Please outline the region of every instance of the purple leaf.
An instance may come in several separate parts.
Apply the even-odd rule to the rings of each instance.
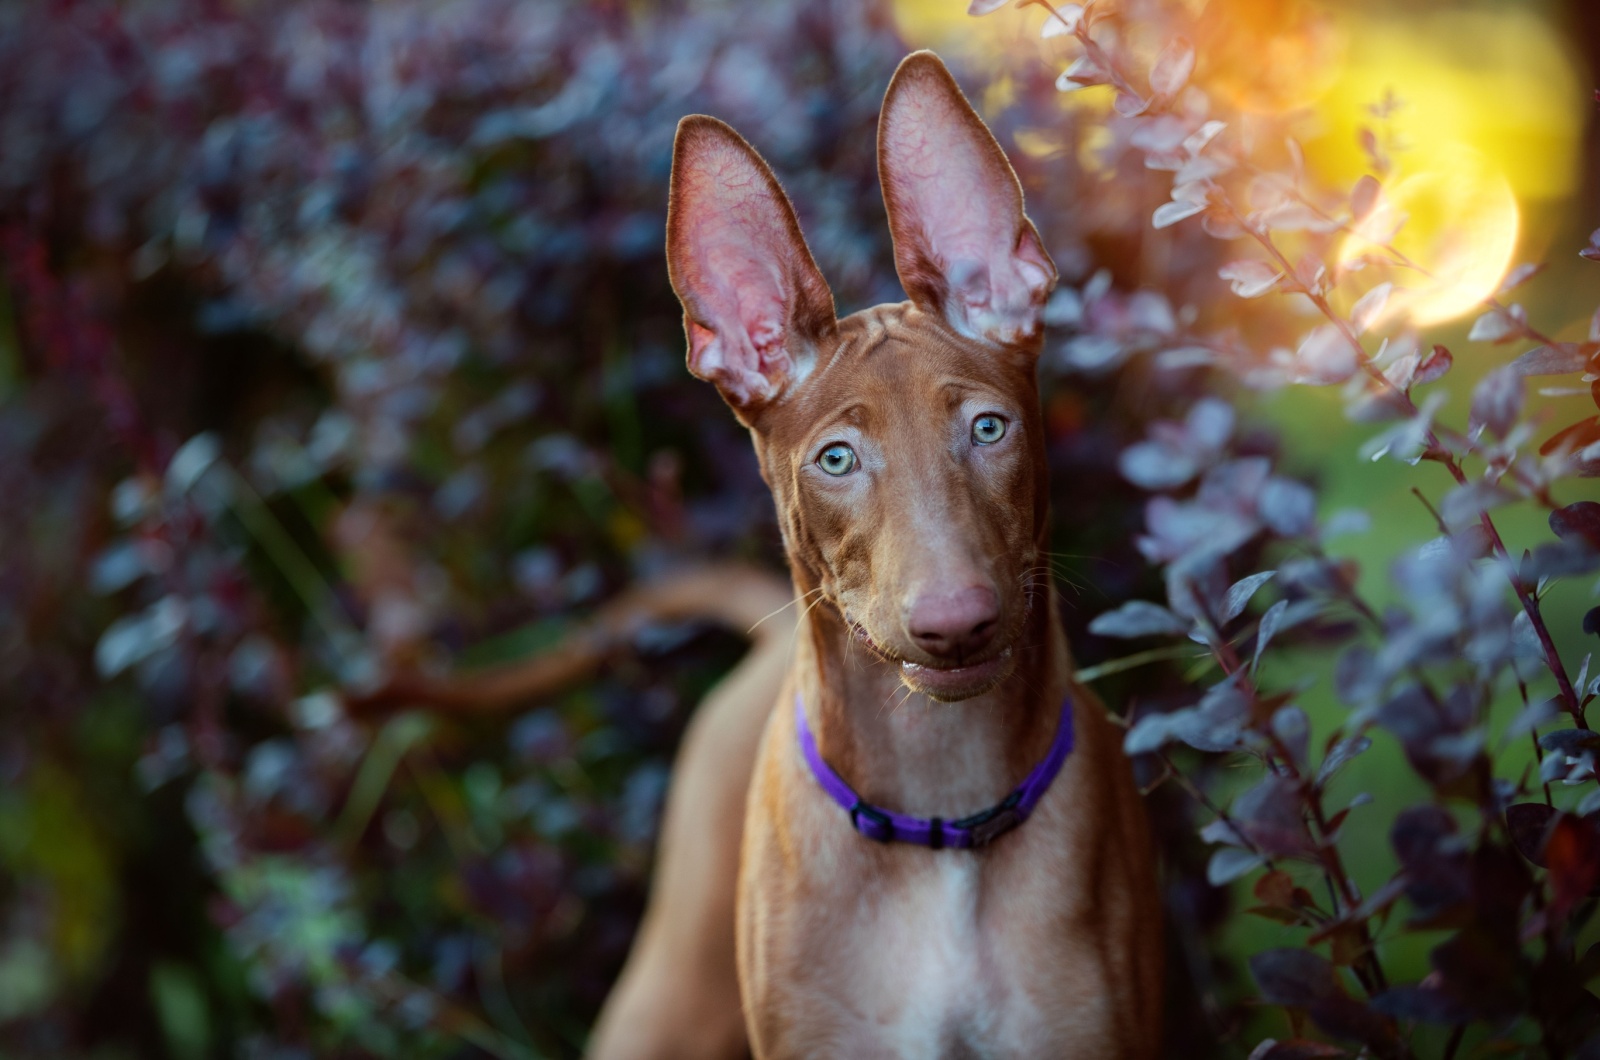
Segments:
[[[1199,471],[1195,453],[1186,453],[1154,440],[1134,444],[1120,454],[1117,467],[1127,480],[1145,490],[1156,491],[1170,489],[1190,481]]]
[[[1137,545],[1141,553],[1152,563],[1170,562],[1190,554],[1225,555],[1242,545],[1257,533],[1259,528],[1255,522],[1235,512],[1212,509],[1196,503],[1176,501],[1170,498],[1157,496],[1146,507],[1147,534],[1138,539]]]
[[[1244,611],[1253,595],[1269,580],[1275,575],[1276,571],[1270,570],[1253,574],[1239,580],[1229,588],[1224,599],[1219,620],[1221,625],[1226,625]]]
[[[1012,0],[970,0],[967,12],[968,16],[981,16],[989,14],[1007,5]]]
[[[1412,386],[1423,385],[1434,382],[1443,377],[1453,367],[1453,356],[1445,346],[1435,344],[1427,355],[1422,358],[1412,379]]]
[[[1041,32],[1041,38],[1046,39],[1075,33],[1083,15],[1083,6],[1078,4],[1062,4],[1054,8]]]
[[[1156,59],[1150,74],[1150,85],[1155,92],[1169,98],[1177,94],[1189,80],[1195,64],[1195,53],[1191,44],[1183,38],[1177,38],[1167,45]]]
[[[1321,528],[1320,536],[1325,541],[1342,535],[1367,532],[1371,525],[1371,519],[1367,512],[1361,509],[1342,509],[1331,514]]]
[[[1243,225],[1231,215],[1218,212],[1207,213],[1202,220],[1202,228],[1207,234],[1216,239],[1223,240],[1230,240],[1242,237],[1246,233]]]
[[[1129,92],[1118,91],[1113,100],[1113,109],[1120,115],[1127,117],[1133,117],[1143,113],[1147,110],[1151,102]]]
[[[1327,274],[1326,267],[1320,256],[1308,253],[1301,256],[1297,261],[1294,268],[1294,278],[1303,289],[1312,293],[1318,293],[1323,289]]]
[[[1090,632],[1100,636],[1130,639],[1158,635],[1182,635],[1190,629],[1192,624],[1180,618],[1168,609],[1147,601],[1133,600],[1125,603],[1115,610],[1097,616],[1088,627]]]
[[[1246,299],[1260,297],[1275,288],[1283,278],[1283,274],[1264,261],[1244,259],[1225,264],[1219,271],[1219,277],[1229,281],[1234,294]]]
[[[1156,210],[1152,218],[1152,226],[1156,229],[1164,229],[1192,216],[1204,212],[1207,207],[1206,202],[1180,201],[1173,201],[1164,204]]]
[[[1469,428],[1476,433],[1486,430],[1498,439],[1504,439],[1515,423],[1522,409],[1524,390],[1521,375],[1507,366],[1492,371],[1475,387],[1469,419]]]
[[[1413,871],[1425,869],[1429,863],[1437,858],[1441,847],[1453,838],[1459,831],[1458,824],[1448,811],[1438,806],[1422,805],[1408,808],[1400,813],[1391,829],[1390,841],[1402,866]]]
[[[1214,844],[1222,844],[1236,846],[1245,846],[1245,840],[1231,826],[1228,822],[1219,817],[1215,819],[1201,829],[1199,833],[1200,839],[1204,842]]]
[[[1183,142],[1182,147],[1189,155],[1197,155],[1202,151],[1227,127],[1225,121],[1211,120],[1206,122]]]
[[[1499,485],[1479,480],[1453,489],[1444,498],[1440,505],[1440,516],[1452,532],[1459,531],[1478,521],[1480,512],[1487,511],[1516,500],[1517,496]]]
[[[1585,752],[1600,751],[1600,732],[1578,729],[1561,729],[1542,735],[1539,742],[1541,748],[1547,752],[1576,756]]]
[[[1278,631],[1288,608],[1288,600],[1279,600],[1271,606],[1263,616],[1259,624],[1255,649],[1252,664],[1252,673],[1258,668],[1261,657],[1266,648]]]
[[[1332,385],[1344,382],[1359,369],[1356,352],[1341,332],[1332,325],[1322,325],[1313,330],[1303,341],[1296,354],[1296,368],[1295,381],[1309,385]]]
[[[1581,257],[1593,261],[1600,261],[1600,241],[1596,240],[1595,236],[1591,236],[1591,244],[1587,247],[1579,252]]]
[[[1104,83],[1108,80],[1108,72],[1087,55],[1078,58],[1057,78],[1056,85],[1057,90],[1066,92]]]
[[[1216,352],[1204,346],[1188,345],[1161,351],[1157,356],[1156,363],[1159,369],[1174,370],[1216,364]]]
[[[1522,308],[1518,305],[1513,305],[1508,310],[1494,309],[1479,317],[1474,323],[1468,335],[1469,341],[1486,341],[1496,343],[1507,341],[1523,332]]]
[[[1278,1005],[1307,1006],[1323,1000],[1339,996],[1343,993],[1334,965],[1313,952],[1296,948],[1281,948],[1262,952],[1249,957],[1249,968],[1265,1001]]]
[[[1208,716],[1198,708],[1186,708],[1175,711],[1145,715],[1131,728],[1124,740],[1124,754],[1131,755],[1151,752],[1175,741],[1182,742],[1199,750],[1213,753],[1238,750],[1242,735],[1242,720]]]
[[[1368,216],[1377,204],[1381,191],[1381,186],[1376,178],[1370,175],[1363,175],[1357,182],[1351,194],[1351,207],[1353,217],[1358,221]]]
[[[1288,751],[1298,766],[1303,766],[1306,761],[1310,735],[1310,722],[1304,711],[1299,706],[1287,705],[1276,711],[1272,716],[1271,725],[1273,734]]]
[[[1597,347],[1593,344],[1559,343],[1552,345],[1540,346],[1523,354],[1509,365],[1509,369],[1521,376],[1568,374],[1584,370]]]
[[[1205,397],[1194,403],[1185,419],[1185,427],[1195,444],[1205,447],[1213,452],[1219,451],[1227,442],[1232,435],[1235,423],[1235,413],[1227,402],[1211,397]]]
[[[1551,824],[1558,812],[1552,807],[1541,803],[1517,803],[1507,807],[1505,813],[1508,832],[1513,844],[1521,855],[1533,864],[1544,867],[1543,847]]]
[[[1373,999],[1372,1007],[1379,1012],[1394,1018],[1443,1025],[1469,1024],[1477,1014],[1461,1001],[1437,987],[1409,986],[1393,987]]]
[[[1061,350],[1061,360],[1066,366],[1090,374],[1102,373],[1120,364],[1131,353],[1130,348],[1111,336],[1092,334],[1074,336]]]
[[[175,643],[188,621],[188,607],[178,595],[167,595],[138,615],[125,615],[112,622],[99,639],[94,655],[96,669],[103,678],[109,679],[124,670],[170,647]]]
[[[1600,550],[1580,539],[1574,538],[1555,543],[1543,544],[1534,548],[1519,568],[1523,578],[1530,581],[1558,577],[1586,574],[1600,568]]]
[[[1213,622],[1227,585],[1225,566],[1217,554],[1202,549],[1171,564],[1167,569],[1165,576],[1169,605],[1176,614],[1199,621]]]
[[[1522,264],[1511,270],[1499,287],[1498,293],[1502,295],[1507,294],[1519,287],[1546,268],[1545,262]]]
[[[1263,488],[1258,503],[1258,511],[1263,521],[1273,532],[1282,537],[1296,537],[1309,534],[1315,526],[1316,499],[1312,489],[1291,479],[1272,477]]]
[[[1372,741],[1367,736],[1348,736],[1340,740],[1327,752],[1316,776],[1316,785],[1323,787],[1348,763],[1371,747]]]
[[[1546,456],[1556,453],[1572,454],[1576,459],[1578,473],[1583,477],[1592,477],[1583,466],[1584,460],[1593,460],[1597,454],[1591,450],[1600,440],[1600,417],[1588,417],[1559,431],[1540,446],[1539,453]]]
[[[1298,140],[1292,136],[1285,138],[1285,147],[1290,159],[1292,171],[1297,184],[1303,179],[1305,170],[1305,158],[1303,148]]]
[[[1213,853],[1207,865],[1207,880],[1212,886],[1221,887],[1245,875],[1264,864],[1264,858],[1252,851],[1235,847],[1223,847]]]
[[[1270,462],[1263,457],[1242,457],[1216,465],[1207,471],[1196,494],[1196,500],[1205,506],[1217,509],[1230,509],[1254,516],[1259,495],[1268,481],[1271,469]]]
[[[1523,708],[1506,728],[1502,736],[1502,743],[1507,744],[1516,738],[1536,732],[1538,728],[1550,724],[1558,718],[1561,712],[1555,699],[1547,698],[1535,701]]]
[[[221,444],[216,434],[205,432],[194,436],[184,443],[171,457],[166,472],[166,483],[169,494],[180,495],[187,492],[208,472],[221,456]]]
[[[1394,286],[1392,283],[1386,282],[1372,288],[1357,301],[1350,311],[1350,321],[1357,334],[1364,334],[1382,315]]]
[[[1600,502],[1580,501],[1552,512],[1549,517],[1549,525],[1555,535],[1565,541],[1583,542],[1596,551],[1600,551]]]
[[[1236,827],[1240,829],[1256,848],[1271,856],[1292,856],[1310,852],[1314,846],[1303,816],[1303,799],[1296,783],[1281,776],[1269,774],[1266,778],[1241,794],[1232,807],[1231,817]]]
[[[1192,127],[1192,122],[1173,114],[1156,114],[1129,123],[1125,143],[1152,157],[1145,160],[1147,168],[1177,171],[1184,168],[1184,160],[1179,148]],[[1174,188],[1190,181],[1174,177]],[[1200,165],[1195,171],[1202,172],[1213,167]],[[1210,173],[1203,177],[1190,179],[1209,179]],[[1172,198],[1184,198],[1176,195]]]

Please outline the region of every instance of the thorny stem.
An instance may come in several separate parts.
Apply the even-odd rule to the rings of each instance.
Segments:
[[[1170,757],[1163,749],[1156,753],[1168,772],[1186,792],[1224,823],[1251,851],[1262,858],[1265,865],[1270,869],[1276,868],[1272,858],[1258,847],[1222,807],[1216,804],[1173,763]]]
[[[1287,777],[1297,784],[1304,794],[1320,839],[1327,840],[1332,833],[1322,806],[1321,792],[1301,774],[1293,755],[1277,736],[1269,731],[1273,752],[1280,761]],[[1336,889],[1343,908],[1334,912],[1349,915],[1360,905],[1360,898],[1343,863],[1337,844],[1319,840],[1316,854],[1326,875]],[[1363,976],[1363,986],[1373,993],[1387,988],[1387,980],[1376,952],[1368,923],[1356,922],[1371,980]],[[1232,644],[1222,637],[1219,632],[1213,643],[1219,663],[1230,677],[1236,677],[1253,701],[1258,691],[1248,677],[1244,677],[1243,663]],[[1229,827],[1243,838],[1243,833],[1229,822]]]
[[[1322,793],[1314,785],[1308,784],[1300,774],[1292,758],[1274,736],[1273,741],[1276,748],[1284,757],[1290,774],[1307,792],[1306,803],[1312,814],[1319,836],[1324,842],[1318,842],[1318,855],[1326,872],[1337,886],[1345,915],[1353,913],[1360,906],[1360,900],[1344,866],[1337,844],[1325,841],[1332,835],[1322,805]],[[1387,980],[1376,951],[1368,923],[1362,920],[1356,923],[1367,964],[1378,991],[1387,989]]]
[[[1073,34],[1083,46],[1088,57],[1111,77],[1110,82],[1117,90],[1144,101],[1144,97],[1135,89],[1115,61],[1089,33],[1090,11],[1090,3],[1085,3],[1078,22],[1073,30]],[[1058,21],[1065,25],[1072,25],[1049,0],[1028,0],[1043,7]]]
[[[1185,645],[1147,650],[1077,671],[1076,678],[1083,683],[1091,684],[1105,677],[1154,662],[1178,659],[1207,658]]]
[[[1542,781],[1542,768],[1544,757],[1542,746],[1539,741],[1539,736],[1535,725],[1530,731],[1530,735],[1536,760],[1541,769],[1541,781],[1546,804],[1553,807],[1552,795],[1549,783]],[[1517,668],[1513,665],[1513,673],[1516,679],[1524,711],[1530,708],[1527,686]]]
[[[1418,487],[1414,486],[1409,490],[1427,510],[1442,534],[1449,536],[1450,530],[1440,514],[1428,500]]]
[[[1538,603],[1527,590],[1519,571],[1487,511],[1480,510],[1479,517],[1495,556],[1503,564],[1512,587],[1540,642],[1546,665],[1557,680],[1564,706],[1578,728],[1589,729],[1581,705],[1543,618]],[[1333,309],[1324,296],[1308,288],[1303,291],[1322,315],[1336,328],[1355,353],[1361,370],[1379,386],[1394,396],[1408,415],[1415,417],[1419,411],[1407,392],[1395,386],[1375,365],[1347,321]],[[1425,456],[1442,464],[1459,485],[1467,485],[1468,477],[1455,455],[1442,445],[1431,424],[1426,431],[1427,450]],[[1294,276],[1294,268],[1268,234],[1241,218],[1229,203],[1224,203],[1228,212],[1276,261],[1287,275]]]
[[[1446,1044],[1442,1060],[1451,1060],[1455,1057],[1462,1042],[1466,1028],[1466,1024],[1458,1024],[1452,1032]]]

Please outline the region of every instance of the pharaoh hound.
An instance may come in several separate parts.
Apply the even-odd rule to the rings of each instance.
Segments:
[[[1048,476],[1036,378],[1042,308],[1057,272],[1024,208],[1020,184],[996,141],[936,55],[919,51],[899,65],[882,106],[877,155],[899,277],[910,300],[839,317],[786,196],[763,158],[730,127],[706,115],[684,118],[676,135],[667,230],[669,275],[684,308],[690,372],[716,386],[750,436],[774,499],[801,615],[765,641],[702,709],[685,738],[668,801],[656,878],[640,935],[589,1044],[595,1060],[683,1057],[1150,1057],[1159,1046],[1161,1009],[1160,915],[1146,821],[1117,732],[1092,694],[1076,680],[1046,563]],[[739,609],[739,586],[702,587],[708,608]]]

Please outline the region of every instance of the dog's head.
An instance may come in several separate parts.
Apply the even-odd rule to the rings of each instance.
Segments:
[[[669,273],[685,309],[689,370],[716,385],[754,439],[800,585],[818,588],[851,632],[900,669],[907,685],[942,700],[968,699],[1007,677],[1028,611],[1045,524],[1046,472],[1035,377],[1042,306],[1056,279],[1056,271],[1024,209],[1020,185],[997,143],[936,55],[918,51],[903,62],[889,85],[880,120],[878,156],[899,276],[910,300],[837,319],[829,287],[816,267],[785,194],[761,157],[730,127],[704,115],[683,119],[676,142],[667,234]]]

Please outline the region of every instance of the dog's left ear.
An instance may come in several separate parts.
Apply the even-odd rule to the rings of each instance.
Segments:
[[[897,270],[906,293],[922,309],[942,315],[957,333],[1004,346],[1024,342],[1037,335],[1042,307],[1058,276],[1033,224],[1025,217],[1020,183],[993,135],[975,112],[940,59],[930,51],[918,51],[903,60],[890,83],[881,113],[878,142],[879,170],[894,243]]]

